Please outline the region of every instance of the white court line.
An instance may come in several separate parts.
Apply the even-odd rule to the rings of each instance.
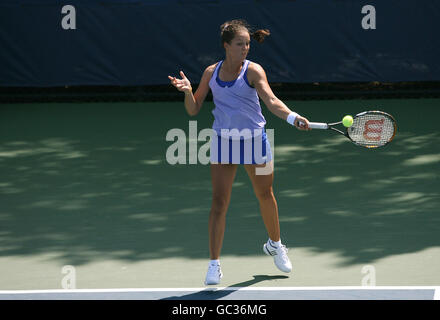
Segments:
[[[166,292],[170,291],[174,292],[203,291],[218,291],[222,290],[231,291],[318,291],[341,290],[435,290],[435,298],[440,299],[440,287],[430,286],[334,286],[332,287],[328,286],[326,287],[206,287],[184,288],[122,288],[100,289],[56,289],[34,290],[0,290],[0,294],[28,294],[51,293],[117,293],[124,292],[128,293],[133,292]]]

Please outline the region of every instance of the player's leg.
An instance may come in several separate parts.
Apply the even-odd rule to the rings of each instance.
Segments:
[[[253,186],[255,194],[259,202],[261,214],[267,231],[269,236],[268,242],[264,244],[263,249],[266,254],[273,256],[275,265],[283,272],[289,272],[292,270],[292,266],[287,254],[287,248],[281,244],[279,219],[277,203],[273,191],[273,170],[264,174],[258,174],[257,168],[266,167],[267,164],[260,165],[248,164],[245,168],[249,176]]]
[[[209,234],[210,260],[206,277],[205,282],[206,285],[215,285],[220,283],[220,280],[223,275],[220,266],[220,262],[219,260],[224,236],[226,220],[226,215],[230,200],[232,187],[237,168],[237,164],[211,164],[212,192],[212,204],[209,219]]]
[[[259,165],[257,164],[246,164],[245,167],[247,173],[252,183],[255,194],[259,202],[261,214],[270,239],[276,242],[280,240],[280,229],[277,203],[273,191],[273,169],[270,173],[264,174],[257,174],[256,168],[260,167],[261,168],[266,166],[266,164]]]
[[[226,213],[230,202],[232,186],[237,170],[237,164],[211,164],[212,194],[212,202],[209,220],[209,224],[210,256],[211,260],[219,259],[224,236],[226,217]]]

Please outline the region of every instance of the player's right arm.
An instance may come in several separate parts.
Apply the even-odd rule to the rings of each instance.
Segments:
[[[182,79],[178,79],[175,77],[167,76],[170,80],[172,85],[174,86],[180,91],[185,93],[184,103],[187,111],[189,115],[194,116],[198,114],[209,91],[209,82],[215,69],[215,64],[206,68],[202,76],[201,80],[197,89],[193,95],[191,82],[186,77],[182,70],[180,73]]]

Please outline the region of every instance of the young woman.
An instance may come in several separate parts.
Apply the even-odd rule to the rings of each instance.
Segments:
[[[259,202],[260,209],[269,238],[263,246],[263,251],[274,258],[275,265],[283,272],[289,272],[293,269],[285,246],[281,244],[277,204],[273,191],[273,170],[268,174],[257,174],[257,168],[272,164],[271,150],[264,129],[266,122],[261,112],[259,97],[272,113],[301,130],[308,130],[309,121],[291,110],[275,96],[270,87],[264,70],[259,64],[246,60],[250,47],[251,37],[260,43],[270,34],[268,30],[259,30],[252,32],[244,20],[232,20],[221,25],[221,42],[225,52],[225,59],[206,68],[196,91],[193,95],[191,84],[182,71],[179,78],[168,76],[173,86],[185,93],[184,104],[189,115],[194,116],[199,112],[210,89],[212,90],[215,107],[213,128],[218,137],[217,143],[212,143],[215,139],[211,139],[212,204],[209,219],[209,234],[210,260],[205,282],[208,285],[219,284],[222,274],[219,261],[225,228],[225,219],[230,200],[232,186],[238,165],[242,163],[252,183],[255,194]],[[255,134],[249,139],[240,138],[240,155],[223,155],[231,150],[232,138],[223,136],[225,130],[242,130],[248,129],[261,134]],[[246,149],[255,152],[258,141],[262,145],[260,157],[261,161],[256,161],[256,156],[246,157],[243,153],[245,141],[254,147]],[[228,149],[228,138],[230,144]]]

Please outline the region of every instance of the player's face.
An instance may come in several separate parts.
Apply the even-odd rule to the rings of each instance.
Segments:
[[[225,42],[225,48],[228,53],[233,57],[236,59],[240,59],[242,60],[246,59],[248,53],[250,48],[250,36],[246,29],[242,31],[239,31],[229,44]]]

